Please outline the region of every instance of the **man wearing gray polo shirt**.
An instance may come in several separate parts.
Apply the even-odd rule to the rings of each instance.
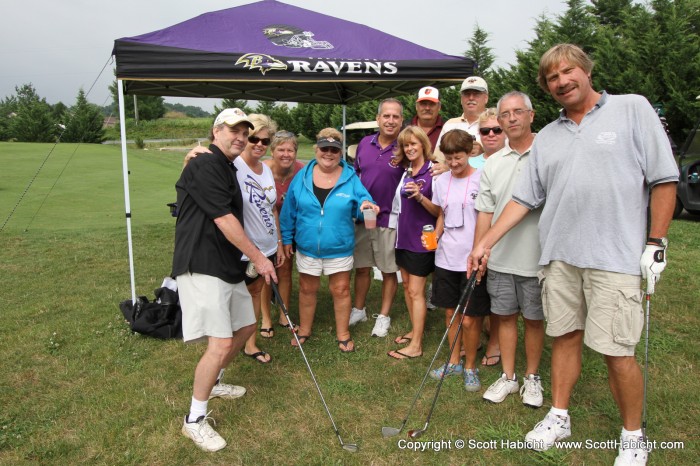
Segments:
[[[522,313],[525,325],[525,338],[526,368],[520,393],[524,405],[538,409],[543,403],[542,387],[538,372],[544,341],[544,332],[541,288],[536,277],[541,268],[538,263],[540,254],[537,225],[542,208],[538,208],[504,236],[493,248],[489,258],[487,287],[491,298],[491,317],[498,320],[498,335],[503,373],[484,393],[483,399],[495,403],[501,403],[510,394],[517,393],[520,387],[515,373],[515,362],[518,334],[517,323],[519,314]],[[479,212],[477,220],[475,244],[499,217],[512,195],[515,180],[527,162],[535,136],[531,129],[534,113],[530,99],[525,93],[513,91],[502,96],[497,105],[497,120],[508,138],[505,146],[487,159],[481,178],[476,208]]]
[[[516,183],[513,196],[498,220],[473,249],[469,259],[468,270],[484,266],[493,245],[532,210],[543,206],[539,226],[542,254],[539,262],[543,267],[543,303],[548,335],[552,336],[552,409],[524,438],[532,449],[545,450],[572,434],[568,410],[571,393],[580,375],[583,344],[604,355],[610,388],[623,422],[616,465],[646,464],[648,453],[641,428],[643,396],[643,376],[634,354],[643,326],[641,279],[646,279],[646,292],[651,294],[665,266],[666,235],[674,206],[678,171],[662,124],[645,97],[634,95],[610,95],[592,89],[591,73],[594,63],[578,46],[559,43],[541,57],[538,74],[539,85],[564,107],[559,118],[545,127],[535,139],[527,166]],[[646,234],[648,204],[650,208],[650,225],[648,238]]]

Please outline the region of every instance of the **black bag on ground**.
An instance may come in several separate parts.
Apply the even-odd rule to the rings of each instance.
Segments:
[[[161,339],[182,338],[182,315],[178,300],[178,293],[162,286],[154,291],[156,299],[151,303],[145,296],[138,297],[135,307],[130,299],[120,303],[120,308],[125,318],[129,323],[133,331],[145,335]]]

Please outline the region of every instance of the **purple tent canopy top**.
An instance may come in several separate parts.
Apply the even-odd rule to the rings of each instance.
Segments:
[[[233,98],[237,99],[348,104],[413,92],[426,85],[441,87],[458,83],[474,72],[475,63],[471,59],[443,54],[362,25],[272,0],[264,0],[238,7],[207,13],[159,31],[116,40],[113,51],[117,65],[117,77],[123,81],[125,93],[169,96]]]

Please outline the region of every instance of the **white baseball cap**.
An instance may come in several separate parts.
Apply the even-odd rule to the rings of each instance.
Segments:
[[[222,111],[216,118],[214,122],[214,126],[225,124],[230,127],[236,126],[238,124],[242,122],[246,123],[252,129],[254,129],[254,125],[250,121],[245,113],[241,109],[237,108],[227,108]]]
[[[464,80],[461,86],[460,92],[468,90],[476,90],[476,91],[488,93],[488,86],[485,80],[478,76],[470,76]]]
[[[425,100],[436,102],[439,102],[439,90],[434,87],[428,86],[420,89],[418,95],[417,102]]]

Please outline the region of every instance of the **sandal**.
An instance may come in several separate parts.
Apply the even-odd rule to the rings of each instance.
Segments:
[[[484,355],[482,359],[481,364],[483,366],[489,367],[498,365],[499,364],[501,359],[501,355],[499,354],[497,355]],[[491,362],[492,359],[495,359],[495,361]]]
[[[250,354],[249,354],[244,351],[243,352],[244,355],[256,360],[258,362],[262,364],[267,364],[271,362],[271,358],[266,360],[265,357],[270,355],[264,351],[260,351]]]
[[[259,332],[263,338],[273,338],[274,336],[274,328],[270,327],[271,328],[260,328]]]
[[[341,352],[342,353],[350,353],[355,352],[355,347],[352,338],[348,338],[347,340],[336,340],[338,345]],[[350,343],[353,343],[352,349],[348,349]]]
[[[287,324],[283,324],[279,322],[278,321],[277,325],[282,328],[287,329],[289,329],[289,325]],[[300,325],[296,324],[294,326],[294,332],[296,332],[299,330],[299,326]]]
[[[398,345],[407,345],[413,339],[409,337],[405,336],[400,336],[395,339],[394,338],[394,343]]]
[[[297,335],[297,339],[299,340],[299,343],[303,345],[310,337],[310,335],[304,335],[306,336],[301,335]],[[296,343],[296,339],[293,339],[291,345],[294,348],[298,348],[298,346]]]
[[[388,356],[394,359],[399,360],[412,359],[420,357],[423,355],[422,352],[420,354],[413,356],[403,353],[399,350],[395,350],[387,353]],[[395,356],[397,355],[401,356],[399,357]]]

